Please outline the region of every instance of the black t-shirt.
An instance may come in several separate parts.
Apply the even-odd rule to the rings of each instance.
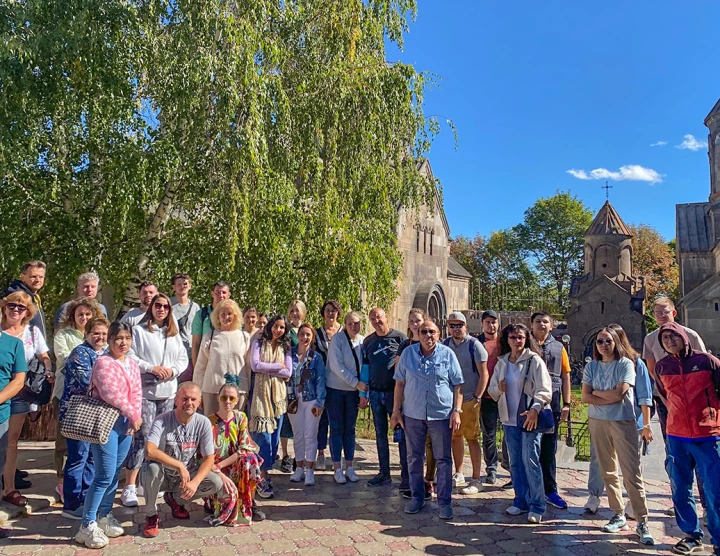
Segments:
[[[419,340],[417,340],[405,339],[400,345],[397,352],[396,357],[398,359],[400,358],[404,350],[408,347],[417,343],[419,343]]]
[[[363,341],[363,363],[369,366],[369,384],[370,390],[385,392],[393,391],[395,386],[394,375],[394,369],[400,346],[407,338],[405,334],[392,328],[386,336],[379,336],[374,332]]]

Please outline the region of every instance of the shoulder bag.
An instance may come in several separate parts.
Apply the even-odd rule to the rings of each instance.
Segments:
[[[45,368],[41,361],[35,355],[29,364],[23,388],[18,394],[18,398],[29,403],[41,406],[47,404],[50,400],[52,392],[53,386],[48,380]],[[35,345],[35,329],[34,325],[30,324],[31,335],[33,343],[33,348]]]
[[[310,377],[308,366],[312,359],[311,353],[308,353],[305,359],[300,375],[300,381],[296,388],[295,393],[288,403],[286,411],[289,414],[296,414],[299,406],[298,392],[302,392],[303,387],[305,383]]]
[[[61,427],[61,432],[64,437],[79,441],[89,442],[95,444],[107,444],[110,433],[121,412],[115,407],[101,400],[92,397],[89,391],[88,395],[75,395],[70,398]]]
[[[527,394],[525,392],[525,386],[527,379],[527,372],[523,381],[517,415],[517,426],[524,432],[533,434],[536,433],[548,434],[554,432],[555,426],[555,420],[551,407],[543,407],[538,413],[537,427],[530,431],[526,430],[524,426],[528,416],[521,414],[530,409],[535,402],[535,398],[530,398],[529,403]]]

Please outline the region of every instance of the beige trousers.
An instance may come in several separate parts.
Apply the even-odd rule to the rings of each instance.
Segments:
[[[589,429],[592,443],[595,449],[602,478],[606,486],[609,505],[615,515],[622,515],[624,508],[618,469],[618,461],[623,477],[623,483],[630,499],[635,518],[639,523],[647,521],[648,512],[645,491],[640,466],[640,455],[638,449],[638,436],[636,423],[632,420],[618,421],[611,421],[589,418]]]

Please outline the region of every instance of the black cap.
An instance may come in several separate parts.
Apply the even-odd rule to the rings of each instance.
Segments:
[[[482,321],[489,317],[492,318],[499,319],[499,316],[497,312],[493,310],[487,310],[482,313],[481,320]]]

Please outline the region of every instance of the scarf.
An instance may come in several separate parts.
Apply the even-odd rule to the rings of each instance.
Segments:
[[[251,416],[250,431],[271,434],[278,428],[276,420],[286,413],[287,405],[287,390],[285,381],[280,378],[271,376],[265,373],[256,373],[251,410]],[[271,342],[263,340],[260,353],[260,361],[267,363],[284,363],[285,354],[283,348],[278,345],[274,349]]]

